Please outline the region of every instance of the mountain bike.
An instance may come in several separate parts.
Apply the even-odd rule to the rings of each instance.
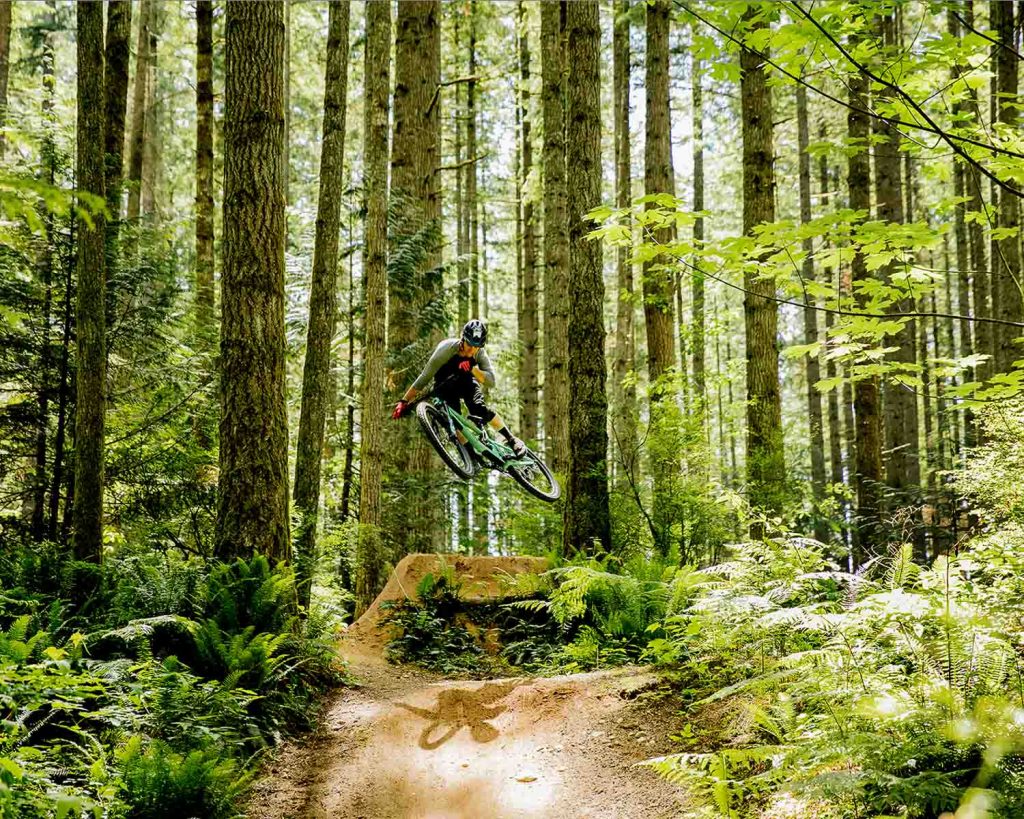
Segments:
[[[464,415],[439,397],[428,395],[416,402],[415,411],[419,422],[426,436],[445,464],[459,477],[468,480],[474,477],[481,468],[497,470],[509,475],[527,491],[542,500],[553,502],[560,498],[561,487],[548,467],[538,455],[529,449],[524,457],[517,457],[511,447],[496,439],[482,418]]]

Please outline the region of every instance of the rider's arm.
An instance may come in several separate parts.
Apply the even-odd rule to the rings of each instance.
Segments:
[[[438,344],[424,368],[403,397],[404,401],[411,401],[425,388],[444,364],[454,356],[458,348],[458,340],[447,339]]]
[[[489,357],[485,351],[482,349],[477,352],[476,356],[477,366],[473,368],[472,373],[477,380],[482,384],[490,388],[494,388],[496,381],[495,375]]]

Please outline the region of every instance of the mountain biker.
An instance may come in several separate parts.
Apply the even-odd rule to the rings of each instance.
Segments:
[[[495,376],[489,358],[483,348],[487,339],[487,326],[478,319],[472,319],[465,324],[460,337],[445,339],[438,344],[423,370],[394,408],[392,419],[399,419],[410,412],[409,405],[424,389],[430,381],[434,381],[433,393],[458,412],[460,400],[464,401],[471,415],[479,417],[502,435],[517,457],[527,455],[527,446],[512,434],[499,416],[484,403],[482,385],[495,386]]]

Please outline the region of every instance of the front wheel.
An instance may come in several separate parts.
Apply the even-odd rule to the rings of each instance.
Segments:
[[[446,413],[431,402],[426,400],[416,407],[417,418],[427,438],[448,467],[460,477],[468,480],[474,476],[474,465],[465,447],[452,432]]]
[[[561,489],[559,484],[548,467],[531,449],[527,456],[509,465],[507,471],[526,491],[543,500],[550,502],[556,501],[560,496]]]

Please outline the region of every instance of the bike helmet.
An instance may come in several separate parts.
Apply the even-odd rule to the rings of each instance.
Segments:
[[[474,347],[483,347],[487,339],[487,327],[480,319],[472,319],[466,323],[462,331],[462,340],[468,345]]]

